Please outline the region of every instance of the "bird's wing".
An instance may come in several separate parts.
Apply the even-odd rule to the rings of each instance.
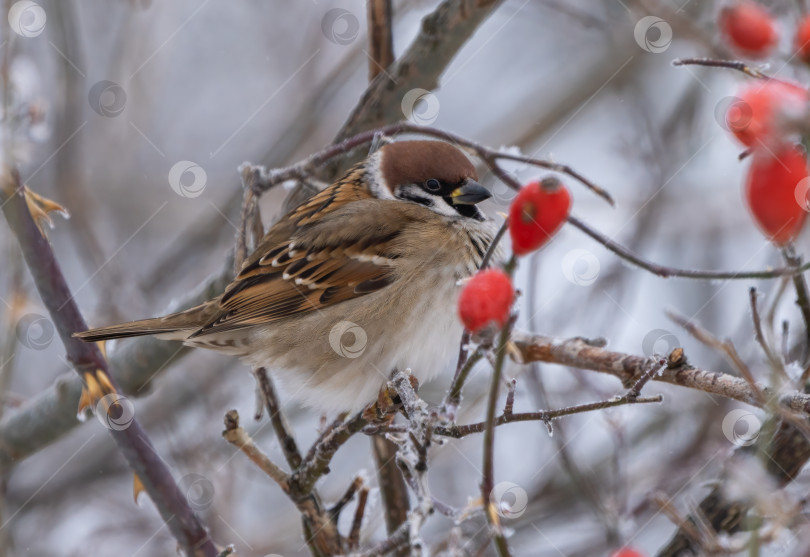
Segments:
[[[271,228],[221,297],[211,303],[218,307],[204,325],[188,338],[193,338],[271,322],[294,315],[304,314],[385,288],[393,279],[394,261],[399,255],[401,225],[388,217],[392,202],[374,198],[363,188],[342,180],[319,193],[293,211]],[[331,213],[326,221],[320,217],[327,213]]]

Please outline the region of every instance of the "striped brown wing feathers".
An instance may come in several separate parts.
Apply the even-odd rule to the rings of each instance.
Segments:
[[[347,173],[342,179],[315,195],[292,211],[289,217],[299,225],[304,225],[317,218],[321,218],[325,214],[332,212],[353,201],[372,198],[371,194],[366,186],[363,175],[365,170],[362,164],[356,166]]]
[[[341,192],[338,183],[317,195],[268,231],[259,248],[246,262],[239,274],[218,300],[218,312],[190,338],[271,322],[291,316],[310,312],[373,292],[388,285],[393,278],[393,262],[398,256],[399,229],[393,227],[382,204],[392,203],[377,199],[354,188],[348,193]],[[312,208],[316,206],[334,213],[327,223],[313,217]]]
[[[281,256],[288,246],[288,240],[299,232],[300,228],[312,223],[313,219],[340,209],[350,202],[374,198],[360,179],[363,171],[360,164],[353,169],[342,179],[313,196],[293,210],[282,219],[269,229],[254,251],[245,261],[240,272],[236,278],[236,282]],[[284,263],[286,259],[282,259],[279,263]]]

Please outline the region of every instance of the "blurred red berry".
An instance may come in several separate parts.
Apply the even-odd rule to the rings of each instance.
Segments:
[[[767,56],[772,48],[779,41],[775,22],[767,10],[755,2],[743,0],[721,10],[719,21],[720,27],[728,43],[736,50],[750,58],[763,58]]]
[[[549,177],[539,182],[532,182],[523,187],[511,203],[509,214],[509,230],[512,241],[513,252],[517,255],[523,255],[537,249],[545,244],[559,229],[566,220],[570,210],[571,202],[570,194],[560,181],[553,177]]]
[[[745,189],[745,198],[755,223],[769,240],[778,246],[783,246],[797,237],[807,216],[803,200],[807,190],[808,171],[806,157],[803,151],[790,145],[775,156],[764,152],[755,153],[748,173]]]
[[[645,557],[641,553],[633,549],[629,548],[622,548],[612,554],[611,557]]]
[[[736,100],[729,106],[725,117],[727,126],[741,143],[749,147],[756,148],[764,147],[770,150],[775,150],[786,143],[791,130],[790,121],[800,119],[805,110],[808,99],[808,91],[798,85],[778,80],[771,79],[757,81],[748,85],[740,91]]]
[[[472,332],[478,332],[490,323],[495,322],[500,326],[504,325],[509,317],[511,307],[514,297],[514,290],[510,278],[504,272],[494,269],[489,269],[477,272],[463,288],[459,297],[458,310],[462,322],[467,329]]]
[[[809,15],[802,18],[797,28],[794,40],[794,46],[797,57],[806,63],[810,65],[810,15]]]

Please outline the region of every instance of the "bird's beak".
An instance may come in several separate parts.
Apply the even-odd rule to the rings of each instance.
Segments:
[[[464,185],[454,190],[450,195],[452,204],[457,205],[474,205],[490,198],[491,194],[488,190],[475,181],[468,179]]]

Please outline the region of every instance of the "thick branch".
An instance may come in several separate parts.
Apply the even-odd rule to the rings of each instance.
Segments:
[[[553,363],[610,374],[620,379],[628,388],[649,369],[650,358],[605,350],[603,341],[589,341],[583,338],[559,339],[522,333],[513,335],[513,339],[524,363],[535,361]],[[699,390],[712,394],[736,400],[757,407],[762,407],[762,400],[745,380],[728,374],[698,369],[689,364],[679,348],[670,355],[667,366],[661,373],[652,377],[652,381],[659,381]],[[796,391],[777,393],[765,385],[757,384],[757,388],[766,400],[775,399],[783,407],[795,412],[810,413],[810,395]]]
[[[359,132],[381,126],[399,120],[403,117],[401,102],[406,93],[412,89],[419,88],[431,91],[438,87],[439,78],[464,44],[503,0],[445,0],[436,10],[423,19],[421,30],[406,52],[393,63],[387,72],[380,73],[369,85],[346,122],[337,135],[335,142],[339,142]]]
[[[50,388],[37,394],[20,407],[5,413],[0,423],[0,470],[4,470],[66,434],[79,424],[76,413],[82,388],[81,379],[74,375],[63,375]],[[139,337],[118,343],[108,360],[112,377],[121,392],[129,396],[141,396],[150,392],[151,382],[158,373],[187,354],[190,349],[173,342],[158,340],[151,337]],[[196,305],[217,295],[224,289],[231,277],[231,262],[226,262],[222,272],[211,277],[193,292],[168,308],[167,313],[181,310]]]
[[[237,447],[256,465],[278,484],[296,506],[304,519],[305,540],[313,555],[334,555],[343,554],[342,541],[332,516],[322,504],[319,495],[309,491],[301,491],[292,474],[288,475],[270,460],[258,447],[240,425],[237,410],[230,410],[225,417],[225,429],[222,434],[227,441]]]
[[[96,344],[83,342],[72,337],[72,333],[88,329],[74,300],[49,243],[34,223],[26,203],[24,189],[19,183],[19,178],[15,175],[16,191],[9,192],[5,183],[0,191],[0,201],[5,215],[20,244],[22,252],[41,297],[64,344],[68,358],[79,376],[109,376],[107,363]],[[170,471],[155,451],[145,432],[134,418],[124,429],[109,429],[113,439],[134,472],[157,507],[168,528],[188,555],[216,556],[218,551],[208,534],[191,509],[186,498],[175,483]]]

